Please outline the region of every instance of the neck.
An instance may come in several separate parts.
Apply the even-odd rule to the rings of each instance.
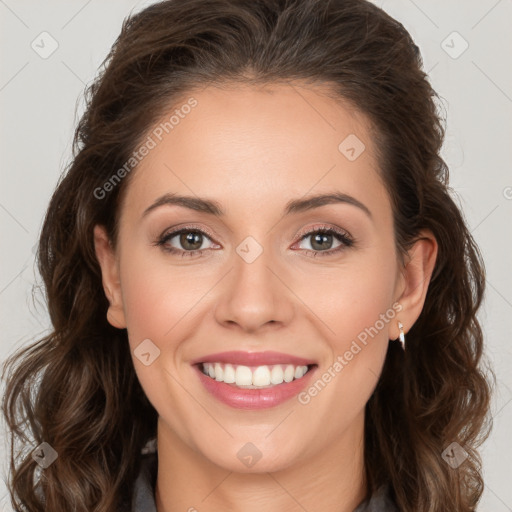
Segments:
[[[159,419],[157,440],[158,450],[158,469],[155,498],[158,512],[196,511],[203,512],[214,512],[228,510],[233,512],[288,511],[321,510],[325,512],[353,512],[366,496],[363,441],[364,410],[348,431],[341,435],[335,445],[329,444],[323,451],[307,458],[302,458],[285,469],[273,472],[241,473],[231,471],[214,464],[184,442]]]

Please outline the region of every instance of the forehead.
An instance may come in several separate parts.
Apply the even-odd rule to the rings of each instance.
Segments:
[[[371,126],[366,117],[349,105],[328,96],[325,88],[292,84],[276,84],[261,86],[233,84],[220,87],[212,86],[194,90],[173,105],[148,132],[152,148],[133,172],[126,199],[140,213],[156,197],[168,192],[207,196],[236,205],[237,201],[249,208],[280,203],[313,192],[319,193],[336,189],[344,193],[364,195],[371,203],[384,192],[380,179],[371,134]]]

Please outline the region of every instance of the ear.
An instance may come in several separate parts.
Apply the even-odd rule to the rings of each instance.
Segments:
[[[407,333],[418,318],[423,308],[428,288],[437,257],[438,247],[437,241],[430,230],[422,230],[418,239],[407,253],[405,260],[405,267],[401,269],[401,277],[397,292],[397,301],[403,307],[397,318],[403,324],[404,332]],[[398,324],[390,329],[390,335],[395,339],[399,337]]]
[[[107,314],[107,320],[113,326],[120,329],[126,328],[126,324],[122,298],[121,286],[119,276],[119,270],[116,257],[108,236],[104,227],[97,224],[94,228],[94,237],[95,251],[97,259],[101,268],[103,286],[106,297],[110,304]]]

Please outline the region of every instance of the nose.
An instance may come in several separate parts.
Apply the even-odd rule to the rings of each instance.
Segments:
[[[219,292],[215,314],[216,320],[225,327],[241,329],[245,332],[252,333],[270,328],[274,329],[281,328],[291,322],[294,314],[294,294],[287,285],[283,270],[273,258],[270,250],[264,250],[252,262],[250,257],[246,258],[243,252],[235,253],[233,259],[233,267],[224,280]]]

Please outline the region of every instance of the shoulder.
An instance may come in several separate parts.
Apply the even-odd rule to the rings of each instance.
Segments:
[[[391,496],[391,489],[389,484],[384,484],[376,490],[369,500],[366,500],[357,507],[353,512],[399,512],[398,509]]]
[[[132,508],[131,512],[156,512],[155,494],[155,490],[158,462],[158,453],[151,448],[142,452],[140,471],[135,482],[133,491]]]

